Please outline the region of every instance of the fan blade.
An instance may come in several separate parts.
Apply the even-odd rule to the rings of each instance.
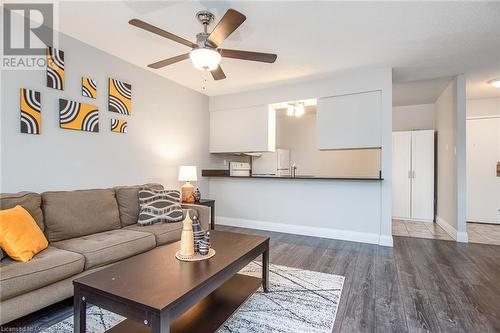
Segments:
[[[148,65],[148,67],[152,68],[157,69],[170,65],[189,58],[189,53],[187,53],[185,54],[179,55],[174,57],[162,60]]]
[[[277,60],[277,55],[275,54],[264,53],[247,51],[238,50],[224,49],[220,49],[221,56],[227,58],[232,58],[245,60],[263,62],[269,63],[273,63]]]
[[[176,42],[180,43],[189,47],[193,48],[197,47],[197,44],[193,43],[190,41],[175,35],[157,27],[145,22],[138,19],[131,19],[128,23],[132,25],[161,36]]]
[[[211,71],[212,77],[213,75],[214,80],[221,80],[226,78],[226,76],[221,67],[219,65],[216,70]]]
[[[211,33],[208,38],[208,41],[215,46],[218,46],[233,32],[246,20],[246,16],[239,12],[230,8],[225,14]]]

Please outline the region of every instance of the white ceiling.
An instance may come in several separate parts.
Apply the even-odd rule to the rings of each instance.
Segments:
[[[59,30],[103,50],[144,68],[150,63],[190,51],[187,47],[131,26],[127,23],[130,18],[138,18],[193,41],[202,28],[193,15],[200,9],[211,9],[219,20],[229,7],[245,13],[247,19],[240,28],[223,43],[221,47],[257,51],[278,53],[278,60],[273,65],[224,58],[221,64],[228,78],[215,83],[209,74],[194,69],[188,60],[159,70],[148,69],[183,85],[209,95],[216,95],[272,86],[287,80],[296,80],[346,69],[376,67],[394,67],[394,81],[409,81],[450,76],[465,72],[467,76],[468,97],[473,98],[500,95],[500,89],[489,88],[485,81],[500,76],[500,2],[317,2],[266,2],[256,1],[248,2],[232,1],[210,2],[172,2],[71,1],[59,3]]]
[[[442,78],[421,80],[404,82],[393,82],[393,106],[399,106],[423,104],[431,104],[435,103],[439,96],[452,80],[451,76],[448,78]]]

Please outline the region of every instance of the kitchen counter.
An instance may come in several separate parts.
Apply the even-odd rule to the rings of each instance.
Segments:
[[[350,180],[373,181],[380,181],[384,179],[380,177],[329,177],[309,176],[305,176],[297,175],[296,177],[286,176],[232,176],[225,174],[221,172],[217,173],[212,173],[213,170],[202,170],[202,177],[223,178],[248,179],[267,179],[290,180]]]

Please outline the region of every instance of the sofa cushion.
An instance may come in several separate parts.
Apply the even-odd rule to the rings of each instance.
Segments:
[[[118,261],[143,252],[153,249],[156,245],[155,237],[151,233],[120,229],[103,232],[81,237],[55,242],[51,245],[55,247],[81,254],[85,257],[85,269],[97,267]]]
[[[210,229],[211,221],[211,208],[207,206],[196,204],[190,204],[182,203],[181,205],[183,209],[184,210],[189,209],[187,210],[192,210],[196,211],[197,216],[201,226],[203,230],[208,230]],[[190,215],[191,219],[194,216]]]
[[[125,227],[124,229],[146,232],[152,233],[155,237],[157,246],[168,244],[176,241],[180,240],[182,228],[182,222],[178,222],[174,223],[161,223],[150,225],[144,225],[137,224]],[[198,217],[198,212],[194,209],[182,209],[183,213],[183,220],[187,213],[192,219],[194,216]]]
[[[48,248],[39,253],[26,263],[17,262],[9,258],[6,258],[0,262],[0,281],[1,285],[0,292],[0,300],[5,300],[30,291],[40,288],[82,272],[84,268],[84,257],[76,253],[63,250],[50,246]]]
[[[124,229],[150,233],[154,235],[156,242],[157,246],[168,244],[176,241],[180,240],[181,236],[182,226],[182,222],[177,222],[173,223],[162,223],[150,225],[140,225],[138,224],[130,226],[125,227]]]
[[[192,208],[182,208],[183,216],[183,221],[185,218],[187,213],[190,217],[192,220],[194,217],[199,218],[199,214],[197,210]]]
[[[157,190],[144,188],[144,189],[139,190],[139,199],[140,211],[138,221],[139,224],[143,225],[147,225],[159,223],[167,223],[178,222],[182,220],[183,216],[182,208],[180,202],[180,192],[176,190]]]
[[[20,192],[18,193],[4,193],[0,194],[0,210],[9,209],[19,205],[26,209],[34,219],[42,231],[45,231],[44,220],[41,205],[42,199],[40,194],[31,192]]]
[[[115,197],[115,191],[112,189],[95,189],[93,190],[61,191],[62,192],[46,192],[42,194],[42,206],[44,214],[46,229],[46,234],[50,242],[54,242],[120,228],[120,223],[118,207]]]
[[[163,186],[160,184],[152,184],[148,184],[129,186],[122,186],[114,188],[116,193],[116,199],[118,203],[121,224],[124,228],[124,226],[132,225],[137,223],[140,209],[139,204],[138,193],[140,189],[145,188],[149,188],[157,190],[162,190]]]

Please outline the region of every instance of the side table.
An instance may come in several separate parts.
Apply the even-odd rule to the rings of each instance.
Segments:
[[[210,229],[213,230],[215,229],[215,200],[209,199],[200,199],[200,201],[194,203],[197,204],[205,206],[210,207],[211,214],[211,218]]]

